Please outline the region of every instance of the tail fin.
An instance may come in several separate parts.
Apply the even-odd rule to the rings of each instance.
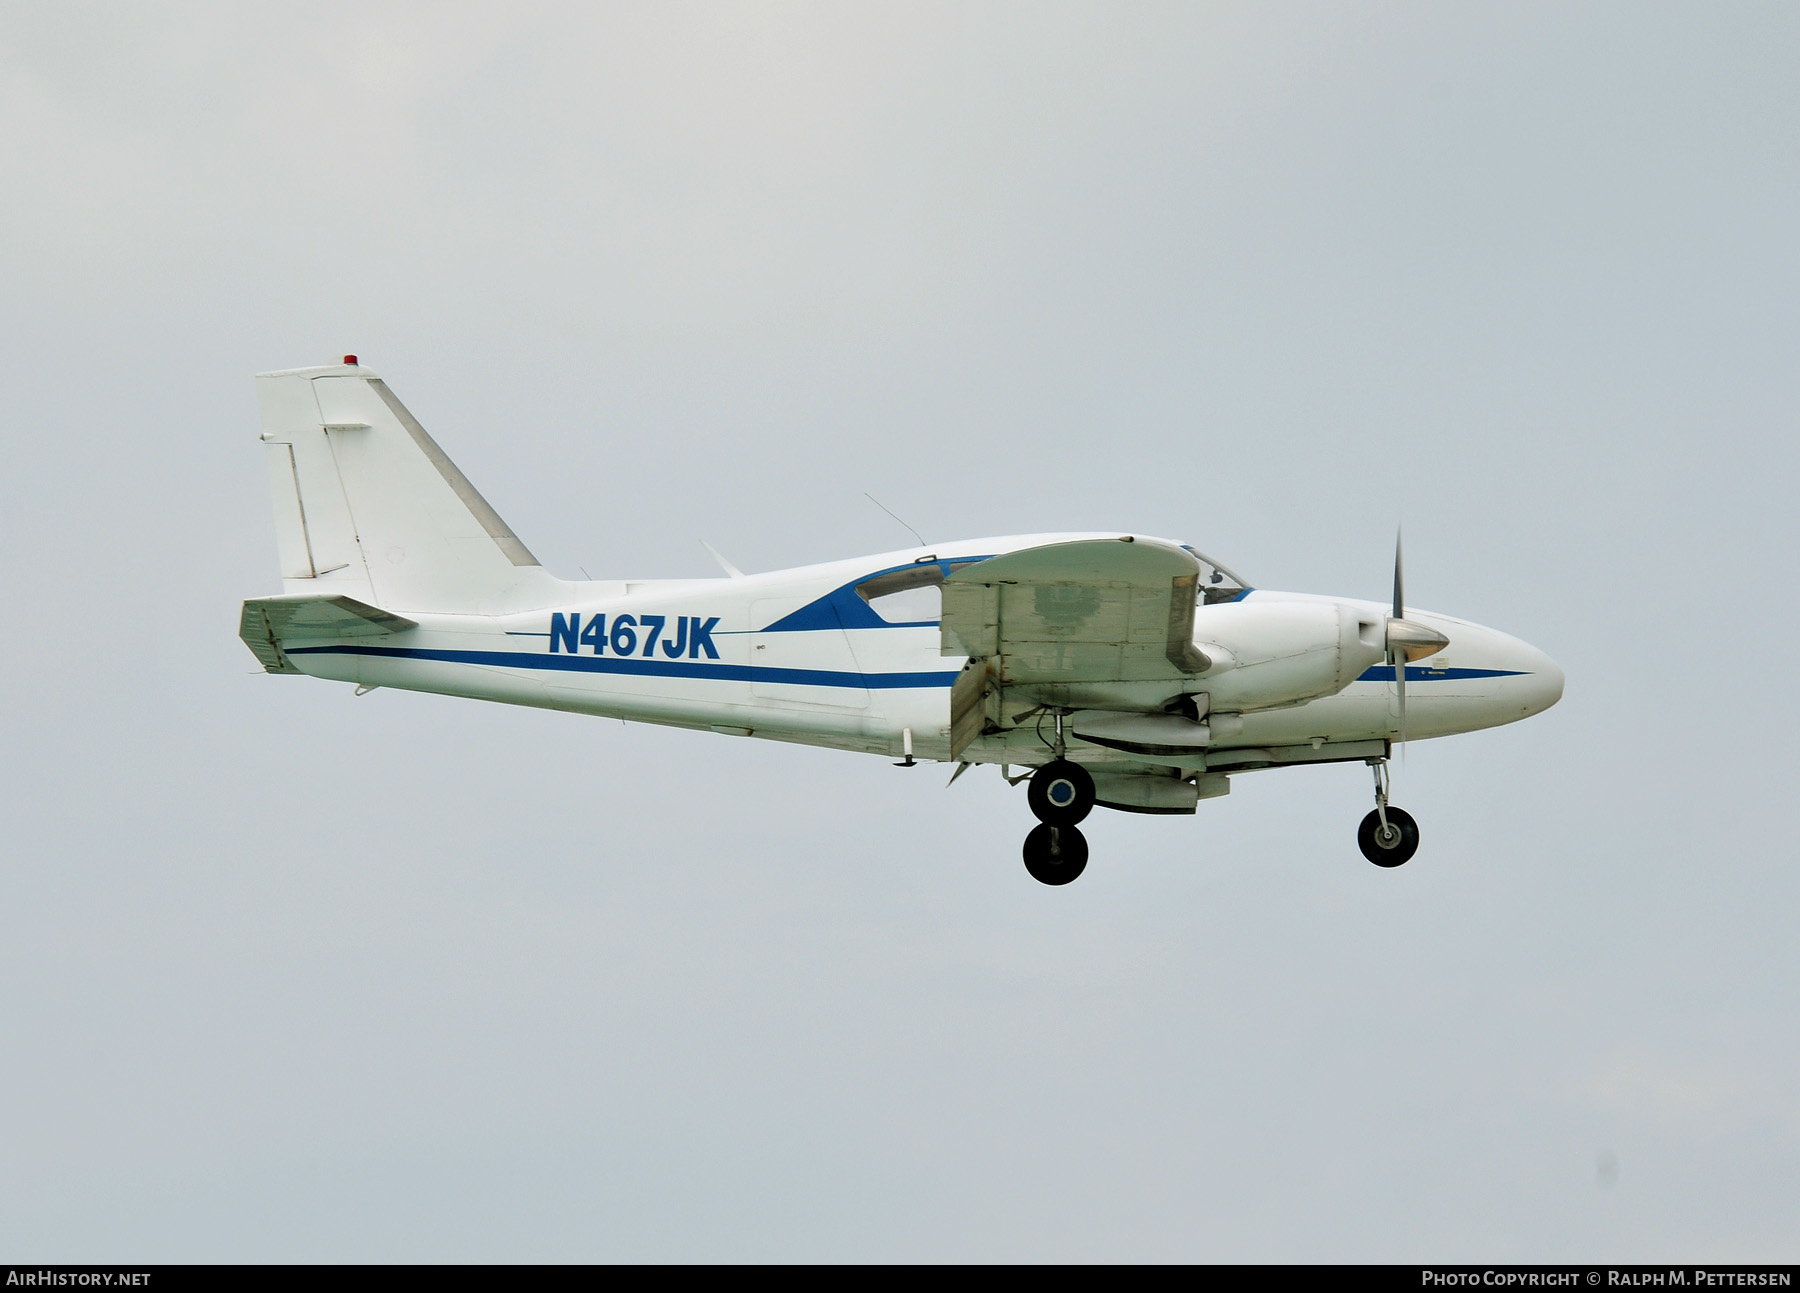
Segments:
[[[561,585],[542,566],[379,378],[349,361],[344,365],[261,374],[257,384],[286,592],[340,594],[392,610],[500,613],[553,602]]]

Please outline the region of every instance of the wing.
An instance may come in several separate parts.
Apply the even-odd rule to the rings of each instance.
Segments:
[[[328,641],[388,635],[417,627],[417,622],[345,596],[319,596],[310,594],[251,600],[243,604],[239,635],[269,673],[300,673],[286,658],[281,649],[283,644],[301,638]]]
[[[952,692],[952,751],[957,756],[982,730],[1009,691],[1020,701],[1124,710],[1153,710],[1211,664],[1192,642],[1200,563],[1177,545],[1125,535],[1117,539],[1081,540],[1029,548],[978,562],[952,573],[945,582],[941,626],[943,654],[971,657]]]

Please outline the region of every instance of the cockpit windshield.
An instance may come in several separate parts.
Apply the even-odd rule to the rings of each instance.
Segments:
[[[1200,584],[1203,604],[1210,604],[1233,601],[1250,587],[1248,583],[1227,568],[1204,555],[1190,545],[1181,545],[1200,562]]]

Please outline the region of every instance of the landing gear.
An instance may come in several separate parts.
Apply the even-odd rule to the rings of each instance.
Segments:
[[[1088,847],[1084,835],[1074,825],[1058,826],[1041,824],[1030,832],[1024,843],[1023,856],[1026,867],[1033,878],[1044,884],[1056,886],[1067,884],[1080,876],[1088,861]]]
[[[1417,850],[1420,838],[1418,826],[1411,815],[1399,808],[1390,806],[1385,809],[1387,820],[1384,827],[1380,809],[1367,814],[1358,828],[1358,842],[1364,857],[1379,867],[1397,867],[1409,860]]]
[[[1055,741],[1051,747],[1052,761],[1038,769],[1031,777],[1027,793],[1030,809],[1042,824],[1033,829],[1024,842],[1023,857],[1031,876],[1047,885],[1065,885],[1079,876],[1088,861],[1088,845],[1076,824],[1088,817],[1097,799],[1094,780],[1084,767],[1067,759],[1063,710],[1055,712]]]
[[[1386,759],[1370,760],[1374,772],[1376,808],[1364,817],[1358,828],[1358,844],[1364,856],[1375,865],[1388,868],[1400,866],[1413,857],[1419,845],[1420,833],[1417,824],[1410,814],[1388,803],[1388,771]]]
[[[1033,776],[1028,787],[1028,800],[1032,813],[1043,823],[1054,827],[1074,826],[1088,816],[1097,800],[1092,776],[1078,764],[1059,758],[1039,769]]]

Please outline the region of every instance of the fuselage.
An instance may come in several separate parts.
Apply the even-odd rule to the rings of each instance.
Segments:
[[[287,656],[301,672],[373,687],[394,687],[894,756],[951,759],[950,690],[967,658],[944,652],[934,582],[964,565],[1017,550],[1096,536],[1054,533],[956,542],[761,574],[698,580],[558,582],[554,603],[481,615],[449,615],[401,605],[383,607],[416,621],[417,627],[381,639],[286,643]],[[1562,695],[1563,674],[1543,652],[1503,632],[1410,607],[1406,618],[1443,633],[1450,646],[1407,667],[1406,738],[1441,737],[1512,722],[1547,709]],[[1401,734],[1393,666],[1375,663],[1331,694],[1264,707],[1237,698],[1204,752],[1170,760],[1193,768],[1262,766],[1317,757],[1358,757]],[[1201,649],[1226,637],[1227,617],[1280,603],[1340,606],[1351,618],[1381,624],[1388,611],[1381,603],[1235,587],[1229,600],[1198,606],[1193,637]],[[1044,746],[1038,725],[1004,718],[956,756],[965,762],[1040,763]],[[1214,669],[1197,677],[1190,691],[1232,697],[1229,654],[1214,646]],[[1092,764],[1143,761],[1108,747],[1074,741],[1070,756]],[[308,592],[329,593],[328,575],[306,581]]]

